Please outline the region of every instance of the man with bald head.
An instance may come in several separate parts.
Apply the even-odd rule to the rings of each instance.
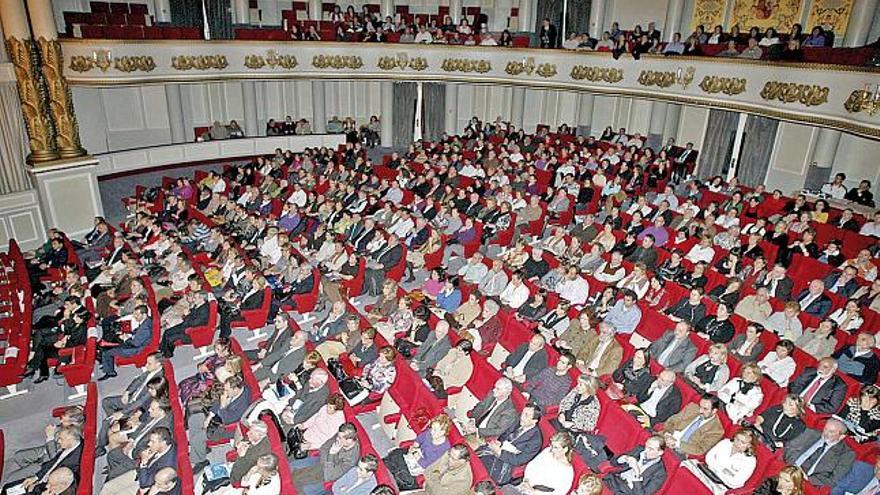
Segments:
[[[836,358],[839,370],[863,384],[872,384],[876,381],[880,367],[880,361],[874,353],[875,341],[874,335],[867,333],[860,333],[857,337],[855,344],[841,349],[834,353],[832,357]]]
[[[784,459],[787,464],[800,467],[811,484],[820,487],[833,486],[849,472],[855,459],[855,454],[844,441],[847,431],[846,426],[841,422],[835,419],[829,419],[821,432],[811,429],[806,430],[786,445],[784,451]]]
[[[41,495],[74,495],[77,490],[75,475],[71,469],[66,467],[58,467],[50,473],[46,482],[46,486]]]
[[[177,473],[174,468],[166,467],[157,472],[154,479],[154,483],[150,490],[146,492],[146,495],[181,495],[181,485],[180,485]]]
[[[641,394],[636,396],[637,405],[626,405],[622,407],[633,415],[645,426],[653,426],[664,422],[674,414],[680,411],[682,399],[681,394],[675,385],[676,373],[668,368],[661,372],[648,389]]]

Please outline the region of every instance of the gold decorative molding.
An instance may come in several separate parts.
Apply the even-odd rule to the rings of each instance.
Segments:
[[[211,69],[222,70],[230,66],[225,55],[180,55],[172,57],[171,67],[178,71],[198,70],[202,71]]]
[[[857,90],[852,92],[844,104],[844,108],[850,113],[857,113],[864,112],[872,116],[877,112],[880,112],[880,91],[876,91],[872,94],[869,90]]]
[[[581,65],[575,65],[570,72],[570,77],[575,80],[586,80],[592,82],[605,82],[614,84],[623,80],[624,74],[623,69],[617,68],[609,68]]]
[[[320,69],[325,69],[329,68],[336,69],[347,69],[345,68],[356,70],[361,68],[364,64],[360,56],[334,55],[314,55],[312,62],[313,67]]]
[[[280,68],[290,70],[298,66],[298,62],[295,56],[291,55],[279,55],[274,49],[270,49],[266,53],[265,57],[261,55],[253,54],[245,56],[244,67],[255,70],[260,69],[268,65],[271,69]]]
[[[70,68],[76,72],[82,73],[87,72],[95,68],[99,68],[102,72],[106,72],[112,65],[111,51],[104,49],[99,49],[92,52],[92,56],[75,56],[71,57]]]
[[[408,68],[418,72],[425,70],[430,66],[424,57],[416,57],[410,58],[406,52],[398,52],[396,56],[384,56],[379,58],[377,62],[377,67],[382,70],[389,71],[396,68],[402,70],[404,70]]]
[[[157,68],[155,62],[152,56],[122,56],[113,59],[115,69],[124,72],[137,72],[135,71],[150,72]]]
[[[55,129],[55,138],[60,158],[71,158],[83,156],[87,153],[82,147],[76,118],[74,110],[72,94],[63,73],[64,61],[60,42],[56,39],[48,40],[41,36],[36,43],[39,48],[42,60],[42,71],[48,94],[48,109],[53,121]]]
[[[718,76],[714,76],[706,75],[700,83],[699,86],[704,92],[712,94],[723,93],[731,96],[740,94],[744,92],[746,88],[746,78],[734,78]]]
[[[828,102],[829,88],[816,85],[811,85],[791,83],[775,81],[768,81],[759,95],[766,101],[776,100],[786,103],[800,102],[806,106],[818,106]]]
[[[6,39],[7,51],[14,68],[17,84],[21,110],[28,136],[28,144],[31,152],[30,160],[35,163],[51,161],[58,158],[51,120],[38,84],[38,76],[31,52],[31,39],[22,40],[10,37]]]
[[[490,61],[486,60],[447,58],[442,61],[441,69],[446,72],[461,72],[468,73],[472,72],[481,73],[487,73],[492,69]]]
[[[534,57],[529,57],[519,61],[513,60],[508,62],[505,68],[505,72],[510,75],[517,75],[524,74],[529,75],[536,74],[541,77],[547,78],[554,77],[557,73],[557,68],[555,64],[549,63],[536,64]]]
[[[662,88],[666,88],[670,87],[674,84],[678,84],[685,90],[693,80],[696,68],[690,66],[686,70],[679,68],[676,72],[664,71],[642,70],[638,79],[639,84],[646,86],[656,86]]]

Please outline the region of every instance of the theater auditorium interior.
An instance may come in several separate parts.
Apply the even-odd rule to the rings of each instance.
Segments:
[[[0,309],[0,495],[875,495],[880,494],[880,277],[880,0],[0,0]]]

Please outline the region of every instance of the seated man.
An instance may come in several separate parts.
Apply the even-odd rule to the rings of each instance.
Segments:
[[[852,494],[859,495],[875,493],[880,486],[880,458],[873,464],[861,461],[856,461],[849,473],[835,485],[831,492],[831,495],[847,495]]]
[[[111,480],[135,469],[142,451],[147,448],[152,432],[161,427],[173,430],[173,420],[169,404],[163,399],[155,399],[150,402],[149,409],[143,412],[139,410],[126,418],[126,424],[114,427],[99,439],[97,456],[106,448],[109,449],[106,458],[108,470],[106,479]],[[100,440],[104,440],[103,445]]]
[[[697,350],[696,347],[690,339],[691,326],[687,323],[682,321],[677,323],[674,329],[666,332],[648,347],[651,356],[655,356],[657,363],[667,369],[677,372],[683,372],[686,367],[695,359]]]
[[[664,423],[664,437],[667,446],[671,448],[681,457],[705,455],[714,445],[724,437],[724,430],[717,413],[722,402],[714,395],[704,394],[698,404],[690,403],[681,411],[675,414]]]
[[[125,357],[133,356],[141,353],[151,343],[153,336],[153,322],[149,315],[149,310],[146,305],[136,307],[132,315],[131,326],[133,330],[131,334],[124,334],[120,337],[122,341],[121,345],[110,347],[102,352],[100,366],[105,374],[98,381],[104,381],[117,375],[115,368],[115,360],[116,356]]]
[[[605,477],[605,485],[614,495],[652,495],[658,493],[663,486],[668,476],[662,457],[666,447],[663,437],[659,435],[655,435],[648,438],[643,446],[638,446],[628,452],[613,459],[610,464],[614,467],[623,469],[610,474]]]
[[[835,374],[838,367],[837,361],[833,358],[829,357],[820,360],[817,367],[806,368],[788,386],[789,391],[798,395],[804,399],[805,405],[818,414],[835,414],[841,407],[846,397],[847,388],[843,380]]]
[[[175,467],[166,467],[159,470],[155,475],[153,485],[145,495],[181,495],[181,485]]]
[[[874,352],[875,342],[875,337],[867,333],[861,333],[857,336],[855,345],[842,348],[833,354],[832,357],[837,359],[838,369],[861,383],[866,385],[875,383],[880,367],[880,362]]]
[[[320,448],[320,455],[307,457],[303,459],[291,461],[290,465],[292,477],[297,488],[297,492],[303,495],[316,495],[326,493],[323,483],[334,482],[358,464],[361,450],[355,425],[351,423],[344,423],[339,428],[337,434],[326,442]]]
[[[543,439],[541,431],[537,424],[541,416],[541,410],[535,403],[528,403],[520,414],[518,424],[511,426],[497,438],[478,448],[476,452],[492,478],[497,484],[502,485],[510,482],[512,470],[529,462],[540,452]]]
[[[615,303],[605,316],[604,323],[610,325],[615,333],[629,334],[633,333],[640,322],[642,314],[641,310],[636,303],[638,298],[632,290],[626,289],[623,292],[623,297]]]
[[[506,377],[517,383],[523,383],[534,378],[540,371],[546,368],[548,359],[547,352],[544,348],[546,342],[544,336],[540,334],[535,334],[528,343],[523,343],[509,355],[503,364],[503,372]]]
[[[797,301],[803,311],[811,315],[821,318],[825,316],[830,310],[832,305],[831,300],[824,294],[825,286],[822,280],[816,279],[811,281],[808,287],[798,295]]]
[[[433,369],[451,348],[451,342],[449,338],[449,323],[444,320],[439,320],[435,326],[434,331],[429,334],[424,342],[419,347],[415,355],[410,363],[410,367],[425,376],[427,369]]]
[[[471,437],[467,440],[474,446],[483,443],[482,439],[498,436],[516,423],[517,412],[510,397],[514,384],[507,378],[500,378],[495,384],[491,392],[477,404],[466,417],[462,411],[456,411],[455,422],[462,434]]]
[[[72,425],[61,427],[58,432],[56,441],[57,445],[54,455],[46,459],[33,474],[6,484],[3,489],[3,494],[13,487],[20,486],[27,493],[42,494],[46,488],[51,473],[61,468],[67,468],[78,474],[82,450],[82,445],[80,429]],[[17,472],[16,475],[23,474]]]
[[[588,328],[584,330],[585,336],[585,343],[582,348],[583,360],[578,361],[577,366],[580,371],[594,377],[599,377],[611,374],[617,369],[623,359],[623,348],[615,337],[615,328],[603,320],[598,326],[598,336]],[[625,294],[624,298],[629,297]]]
[[[341,477],[332,484],[332,495],[369,495],[377,485],[375,474],[378,468],[378,460],[374,454],[367,454],[360,459],[356,466],[352,467]]]
[[[219,398],[209,405],[207,414],[199,412],[190,414],[188,421],[188,430],[190,437],[190,456],[196,474],[208,464],[207,457],[208,449],[206,444],[207,440],[216,441],[233,438],[234,433],[228,430],[226,426],[235,424],[241,419],[250,403],[250,391],[243,385],[241,377],[231,376],[223,383],[223,391]]]
[[[151,398],[148,392],[148,384],[158,377],[164,377],[164,372],[159,352],[148,355],[143,370],[126,388],[121,396],[107,396],[102,399],[102,407],[105,415],[111,416],[117,414],[116,419],[122,418],[136,409],[145,409]]]
[[[831,487],[838,483],[850,470],[855,460],[855,454],[844,441],[847,430],[843,423],[835,419],[829,419],[821,432],[813,429],[807,429],[792,441],[786,444],[784,451],[784,459],[786,463],[800,467],[804,472],[809,483],[818,487]]]
[[[179,342],[185,345],[192,343],[187,331],[193,328],[202,327],[208,324],[210,313],[210,305],[208,295],[202,291],[196,291],[185,296],[190,302],[181,322],[180,323],[165,330],[160,343],[160,349],[164,357],[169,358],[173,357],[175,345]]]
[[[545,408],[558,405],[572,387],[572,379],[569,373],[575,361],[574,356],[567,352],[562,352],[559,357],[554,367],[546,367],[523,385],[523,396],[537,403],[540,407]]]
[[[469,461],[470,451],[465,443],[460,443],[453,446],[448,450],[436,461],[427,468],[424,475],[424,490],[427,495],[466,495],[471,493],[470,489],[473,483],[473,472]]]
[[[116,494],[129,495],[136,495],[139,489],[142,493],[147,493],[154,483],[156,474],[164,468],[175,468],[177,464],[177,455],[171,431],[165,427],[158,427],[150,435],[146,447],[140,453],[133,469],[105,483],[101,491],[101,495],[112,495]]]
[[[58,450],[58,435],[63,428],[68,426],[76,428],[81,431],[85,420],[82,408],[77,406],[69,406],[64,408],[63,412],[58,419],[58,423],[50,423],[44,428],[45,438],[45,444],[16,450],[8,460],[5,473],[7,479],[24,479],[36,473],[42,464],[55,457]]]
[[[662,371],[650,386],[642,393],[636,396],[637,404],[626,404],[622,407],[633,415],[645,427],[652,426],[663,423],[675,413],[681,409],[681,393],[675,385],[676,374],[672,371],[667,369]]]

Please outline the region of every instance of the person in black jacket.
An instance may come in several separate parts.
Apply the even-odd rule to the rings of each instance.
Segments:
[[[39,369],[40,375],[33,383],[40,383],[49,379],[49,360],[59,358],[59,353],[61,349],[78,347],[85,344],[87,340],[87,325],[90,314],[82,307],[61,322],[58,332],[50,335],[45,335],[39,342],[35,341],[33,347],[34,355],[28,365],[30,369],[26,375],[32,375],[34,369]]]
[[[622,469],[608,475],[605,479],[605,483],[608,489],[616,495],[652,495],[658,493],[666,481],[668,474],[662,459],[666,446],[664,438],[659,435],[653,435],[646,440],[644,446],[638,446],[626,453],[617,457],[611,461],[612,466]]]
[[[861,333],[857,336],[855,345],[845,347],[839,350],[831,356],[837,360],[839,369],[854,379],[865,385],[873,384],[876,381],[880,367],[880,359],[874,354],[875,339],[873,335],[866,333]]]
[[[542,433],[537,424],[541,416],[541,410],[537,404],[530,403],[525,406],[520,414],[519,422],[505,431],[496,439],[475,450],[492,478],[499,486],[511,482],[513,469],[518,466],[523,466],[537,456],[541,449],[543,438]],[[513,445],[513,449],[506,448],[502,449],[503,444]]]
[[[538,34],[541,48],[558,48],[558,34],[556,26],[552,24],[550,18],[544,18]]]
[[[65,426],[58,432],[58,451],[52,458],[43,463],[39,471],[34,475],[24,479],[11,482],[3,487],[2,493],[7,493],[11,488],[19,486],[25,489],[25,493],[35,495],[44,493],[50,474],[63,467],[67,468],[74,473],[78,473],[82,452],[82,442],[78,426]]]
[[[165,330],[159,348],[164,358],[169,358],[173,357],[175,345],[178,341],[186,345],[193,343],[187,332],[187,331],[193,328],[201,327],[208,324],[210,315],[210,304],[207,300],[205,292],[197,291],[186,295],[190,301],[190,305],[181,323]]]
[[[838,367],[836,360],[830,357],[820,360],[817,367],[806,368],[797,378],[789,384],[788,390],[804,399],[805,405],[818,414],[832,414],[838,412],[845,401],[847,390],[846,385],[842,379],[834,374]]]

